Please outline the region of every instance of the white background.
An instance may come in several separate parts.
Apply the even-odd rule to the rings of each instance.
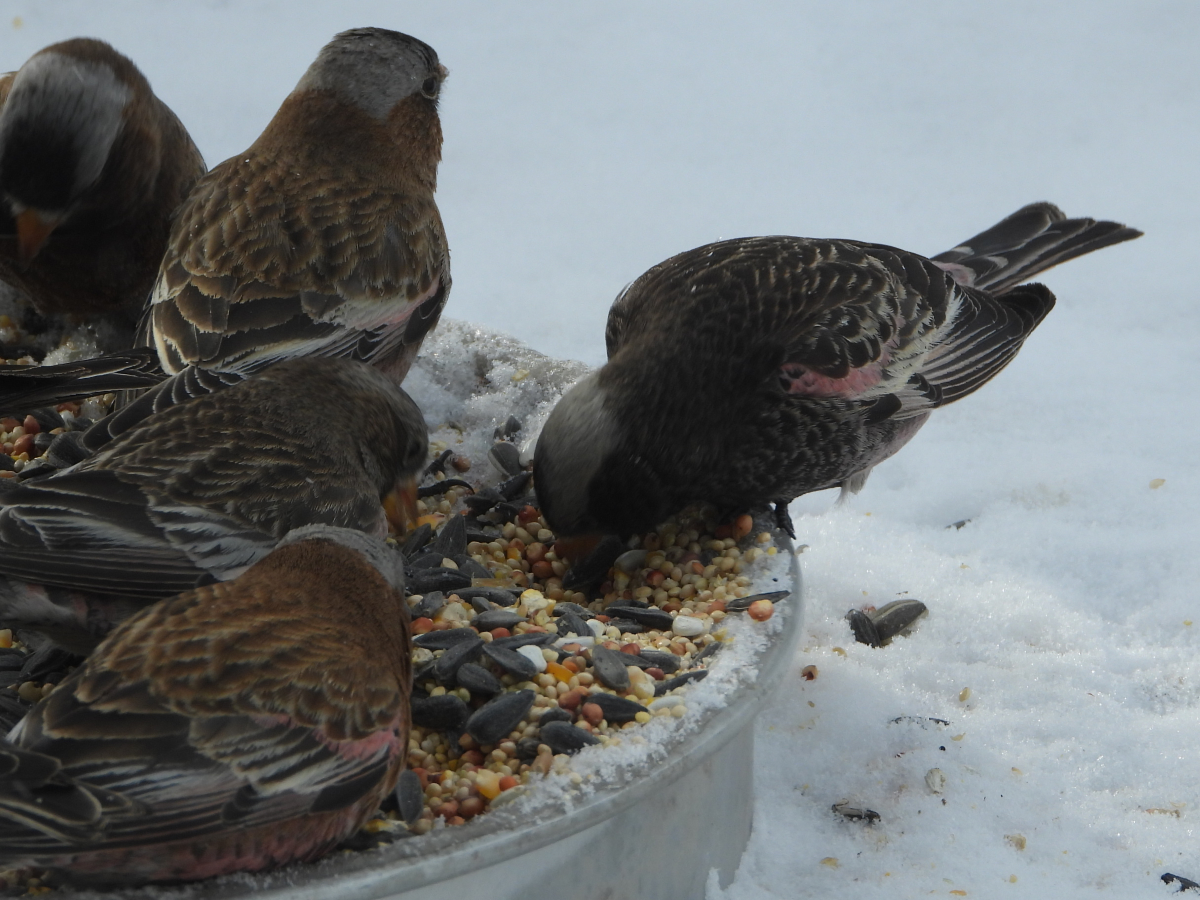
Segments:
[[[1200,132],[1200,6],[1193,2],[1017,2],[638,4],[336,2],[27,2],[0,2],[0,68],[14,68],[42,45],[81,34],[105,38],[134,59],[189,128],[211,165],[249,145],[326,40],[342,29],[371,24],[409,32],[434,45],[451,74],[441,97],[446,144],[438,197],[451,243],[455,281],[448,314],[508,331],[547,353],[601,363],[605,312],[621,286],[664,257],[714,239],[766,232],[867,239],[932,254],[956,244],[1029,201],[1053,200],[1071,214],[1113,218],[1145,230],[1144,239],[1074,261],[1044,277],[1060,302],[1009,369],[976,395],[942,412],[844,508],[820,494],[794,504],[807,580],[809,623],[795,671],[759,726],[755,835],[733,886],[711,897],[1025,897],[1165,897],[1162,871],[1200,877],[1200,640],[1196,367]],[[883,603],[906,590],[932,610],[913,635],[879,651],[854,645],[841,616],[854,604]],[[829,805],[844,798],[877,810],[883,819],[871,828],[833,816]],[[949,728],[887,724],[899,714],[948,718]],[[948,779],[941,798],[928,792],[923,775],[936,765]],[[797,673],[811,662],[821,674],[809,684]]]

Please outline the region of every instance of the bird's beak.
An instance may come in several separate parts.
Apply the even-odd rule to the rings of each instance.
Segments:
[[[417,502],[417,485],[415,477],[410,477],[397,485],[395,489],[384,498],[383,505],[388,522],[396,533],[404,535],[408,524],[415,522],[418,517]]]
[[[46,219],[34,209],[26,208],[16,216],[20,257],[23,263],[28,264],[33,260],[44,245],[46,241],[59,223],[57,219]]]

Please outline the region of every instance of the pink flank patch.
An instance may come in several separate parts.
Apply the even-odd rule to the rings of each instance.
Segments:
[[[371,302],[363,303],[344,318],[341,324],[348,327],[367,330],[385,325],[395,326],[406,321],[420,305],[435,295],[441,288],[441,278],[436,278],[428,289],[415,298],[399,300],[378,304]],[[335,322],[337,317],[331,317]]]
[[[326,740],[324,735],[319,735],[324,743],[337,752],[340,757],[348,760],[372,758],[386,751],[389,758],[399,746],[398,734],[393,729],[376,732],[366,738],[355,741],[348,741],[336,742]]]
[[[844,378],[833,378],[808,369],[797,363],[786,363],[781,368],[780,376],[788,393],[819,398],[835,398],[852,399],[865,393],[879,384],[883,377],[883,363],[877,362],[859,369],[852,369]]]
[[[401,717],[397,716],[386,729],[377,731],[363,739],[348,741],[331,741],[320,729],[316,733],[318,739],[345,760],[367,759],[383,755],[393,758],[400,748]]]
[[[234,829],[205,841],[134,848],[134,855],[145,859],[150,880],[196,880],[239,872],[254,872],[277,867],[295,861],[305,861],[319,857],[359,828],[380,800],[378,796],[370,795],[348,809],[269,825],[246,832]],[[96,862],[104,862],[105,854],[95,854]],[[128,866],[129,862],[122,860],[119,865]],[[97,866],[100,871],[113,869]]]

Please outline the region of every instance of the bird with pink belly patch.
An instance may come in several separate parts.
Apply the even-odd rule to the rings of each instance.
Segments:
[[[902,448],[935,409],[974,392],[1007,365],[1056,301],[1046,286],[1021,282],[1067,259],[1141,235],[1118,223],[1068,218],[1050,203],[1030,204],[957,248],[930,258],[883,245],[781,236],[741,238],[698,247],[655,266],[631,284],[614,302],[607,325],[608,364],[573,387],[551,412],[535,450],[535,487],[548,525],[561,537],[646,531],[690,503],[707,501],[727,513],[774,504],[780,526],[792,531],[786,504],[798,495],[831,487],[859,491],[872,468]]]
[[[436,325],[451,285],[447,239],[434,197],[442,139],[437,100],[447,72],[430,46],[408,35],[375,27],[342,32],[324,47],[258,139],[247,150],[221,163],[199,181],[177,213],[139,340],[154,347],[167,374],[192,365],[215,371],[251,372],[280,359],[302,356],[343,356],[371,363],[401,381],[426,334]]]
[[[35,706],[0,745],[0,865],[49,868],[57,879],[93,885],[192,880],[236,872],[258,871],[320,856],[362,827],[393,788],[404,764],[410,726],[411,654],[401,555],[381,540],[345,528],[311,526],[291,532],[274,551],[235,580],[190,591],[146,608],[108,637],[85,663]]]

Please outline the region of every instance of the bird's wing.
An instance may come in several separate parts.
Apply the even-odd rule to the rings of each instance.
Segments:
[[[94,839],[102,833],[102,821],[107,817],[129,813],[136,807],[127,797],[80,782],[63,773],[61,763],[53,757],[18,747],[6,740],[0,739],[0,844],[6,846],[31,831],[59,841],[78,841]]]
[[[991,379],[1014,358],[1025,340],[1054,306],[1056,298],[1043,284],[1027,284],[1010,289],[999,297],[968,289],[956,290],[953,316],[923,360],[915,386],[937,406],[945,405],[971,393]]]
[[[22,747],[58,759],[65,775],[127,799],[136,813],[110,816],[100,843],[103,848],[195,839],[235,827],[249,828],[312,813],[344,809],[378,787],[407,743],[407,694],[395,667],[382,663],[366,648],[327,639],[339,626],[313,615],[299,616],[288,602],[279,603],[281,575],[208,586],[150,607],[111,638],[16,729],[11,739]],[[46,851],[53,841],[48,835],[25,834],[26,852]],[[304,590],[305,573],[285,574],[284,594]]]
[[[96,712],[80,702],[63,682],[52,702],[37,706],[12,732],[11,739],[60,764],[58,780],[125,801],[124,808],[106,816],[82,798],[67,810],[54,807],[34,818],[13,803],[0,800],[0,860],[25,860],[77,850],[114,849],[204,836],[221,830],[226,804],[236,809],[238,793],[246,783],[230,767],[206,757],[188,742],[191,723],[186,717],[170,713],[146,695],[128,687],[122,695],[127,711],[119,715]],[[58,784],[24,783],[24,795],[36,810],[56,796]],[[242,823],[233,815],[225,827],[239,827]],[[303,801],[294,804],[294,815],[303,811]]]
[[[313,439],[308,428],[295,416],[299,403],[283,403],[276,397],[276,383],[254,379],[168,406],[139,421],[76,468],[90,470],[111,470],[151,495],[150,516],[192,553],[195,542],[227,537],[217,523],[226,518],[279,538],[296,526],[319,523],[370,530],[382,520],[379,488],[369,482],[354,436],[341,441]],[[200,390],[200,383],[219,383],[229,376],[197,372],[193,383],[176,383],[181,394]]]
[[[305,395],[283,403],[275,380],[188,370],[145,395],[105,425],[96,453],[70,469],[6,489],[0,509],[0,572],[18,580],[93,593],[120,593],[155,599],[193,587],[206,574],[224,581],[260,558],[291,528],[319,523],[373,531],[385,526],[380,486],[374,482],[357,435],[316,440],[297,410],[304,410]],[[309,400],[313,408],[328,409],[329,397]]]
[[[0,415],[29,411],[35,408],[110,392],[153,386],[165,378],[154,351],[147,348],[135,348],[126,351],[64,364],[42,366],[0,365]]]
[[[300,177],[281,162],[254,157],[233,159],[214,169],[195,189],[178,216],[143,327],[171,373],[189,364],[224,370],[252,370],[279,359],[303,355],[346,356],[370,362],[388,359],[404,346],[418,343],[436,322],[451,286],[443,226],[435,204],[350,179]]]
[[[168,498],[122,480],[111,471],[74,469],[38,482],[19,485],[5,492],[0,510],[0,574],[25,581],[94,593],[157,599],[191,588],[204,576],[225,577],[256,561],[273,548],[275,538],[224,515],[218,510],[174,503]]]
[[[844,241],[818,241],[803,254],[803,268],[786,281],[799,296],[785,330],[787,350],[783,371],[789,394],[850,400],[878,400],[903,387],[918,370],[922,357],[938,334],[951,307],[950,278],[918,256],[891,248]]]
[[[38,460],[39,465],[32,476],[29,469],[24,470],[23,480],[33,477],[39,479],[69,468],[74,464],[97,454],[117,438],[137,427],[149,417],[194,399],[217,393],[246,380],[250,376],[234,372],[217,372],[189,367],[174,376],[166,377],[158,367],[155,356],[156,382],[147,378],[145,383],[152,386],[116,411],[104,417],[83,431],[71,434],[73,441],[72,452],[53,451]],[[113,357],[103,357],[71,365],[89,368]],[[118,386],[115,381],[111,390],[134,386],[132,381]],[[67,385],[68,390],[77,389],[83,397],[95,392],[83,393],[83,389]],[[90,376],[85,376],[78,383],[90,382]],[[125,378],[122,373],[114,373],[114,378]]]
[[[608,334],[610,355],[635,342],[639,352],[653,352],[646,342],[658,342],[664,347],[718,347],[726,350],[707,361],[711,373],[736,390],[753,389],[764,383],[790,397],[876,402],[905,384],[936,337],[947,315],[952,279],[932,263],[902,251],[848,241],[768,236],[727,240],[688,251],[651,268],[621,294],[610,312]]]
[[[1053,305],[1053,296],[1039,285],[1024,286],[999,298],[960,284],[938,264],[919,255],[887,246],[849,241],[770,236],[738,239],[696,248],[654,267],[623,292],[610,311],[608,331],[609,356],[630,342],[652,342],[671,329],[692,335],[694,345],[729,347],[728,359],[744,361],[720,377],[749,389],[763,381],[789,398],[815,399],[864,404],[875,419],[914,417],[967,394],[991,378],[1015,355],[1022,342]],[[675,334],[661,344],[689,347]]]
[[[765,235],[722,241],[682,253],[653,267],[622,292],[610,311],[607,336],[610,356],[627,342],[649,340],[674,330],[674,343],[688,344],[687,338],[738,348],[758,359],[760,346],[777,345],[787,362],[803,363],[834,383],[852,376],[854,371],[889,360],[898,348],[918,341],[941,325],[946,310],[949,276],[916,254],[854,242]],[[833,384],[827,393],[859,392],[864,388]]]
[[[151,416],[194,399],[218,393],[231,386],[242,383],[248,376],[237,373],[214,372],[189,366],[177,374],[163,380],[115,412],[96,422],[81,435],[81,445],[92,455]]]
[[[787,359],[782,368],[782,380],[789,395],[873,402],[875,418],[909,418],[967,395],[992,378],[1014,357],[1023,342],[1054,304],[1053,295],[1041,285],[1029,285],[997,297],[958,284],[940,266],[918,255],[887,246],[825,241],[802,277],[803,301],[790,322]]]
[[[5,835],[3,854],[30,855],[60,851],[64,842],[104,849],[195,840],[225,831],[285,822],[307,814],[345,809],[377,787],[387,776],[398,748],[395,730],[355,741],[329,742],[319,728],[298,725],[281,717],[238,715],[192,718],[168,711],[139,685],[124,685],[108,693],[107,705],[122,712],[103,711],[79,702],[77,694],[58,689],[64,695],[41,708],[41,722],[25,725],[17,735],[60,761],[65,773],[82,790],[125,802],[94,820],[85,820],[83,807],[72,818],[65,815],[16,822],[0,802],[0,833]]]

